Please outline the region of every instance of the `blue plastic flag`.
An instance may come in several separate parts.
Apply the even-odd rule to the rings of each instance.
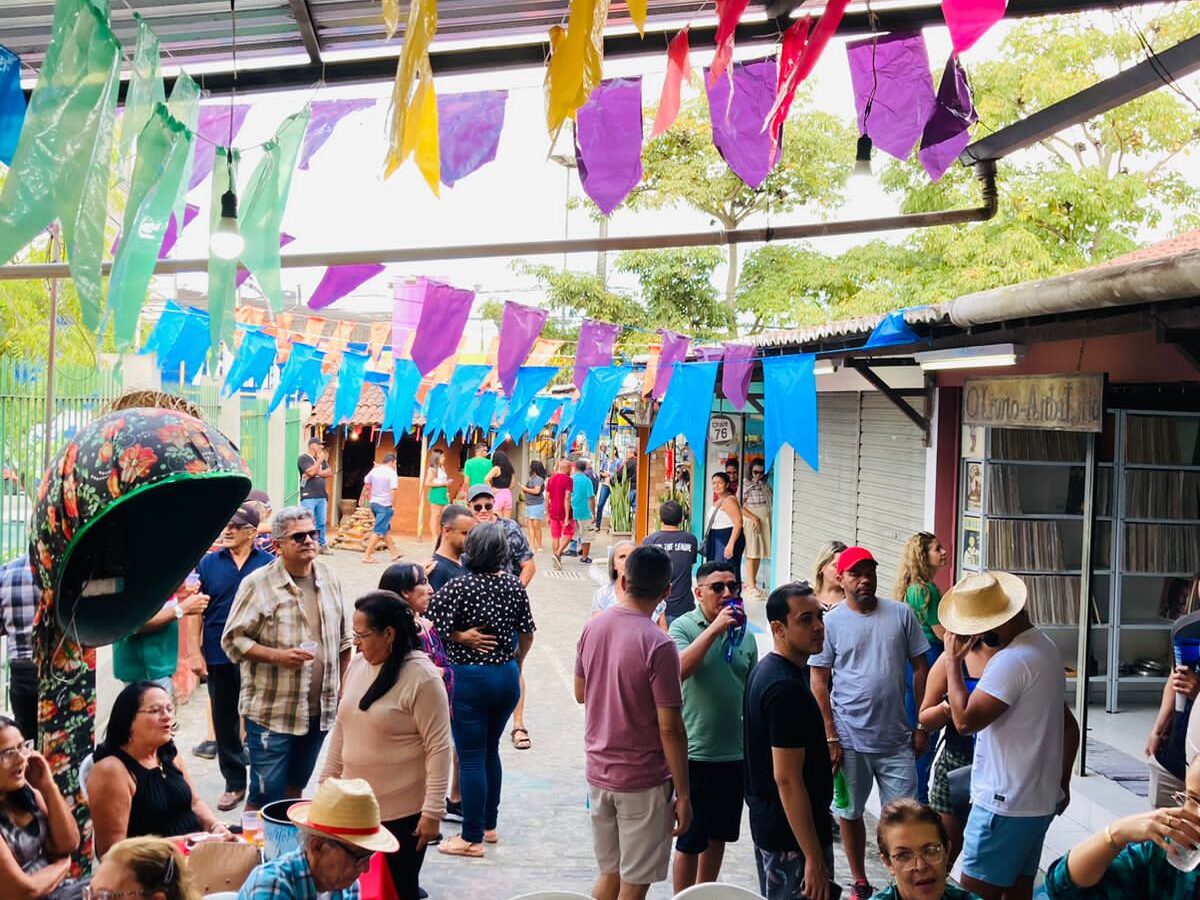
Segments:
[[[25,116],[26,104],[20,84],[20,59],[15,55],[0,45],[0,162],[11,166]]]
[[[703,397],[712,397],[719,366],[718,362],[676,363],[674,365],[668,389],[652,428],[646,452],[653,451],[682,433],[693,453],[702,458],[706,445],[711,407],[697,400]]]
[[[161,348],[158,355],[163,382],[178,383],[182,377],[183,382],[190,384],[199,373],[205,362],[210,344],[208,313],[190,307],[183,317],[180,329],[169,347],[164,352]]]
[[[424,410],[425,426],[425,435],[431,447],[436,441],[438,436],[444,429],[444,425],[447,409],[447,402],[448,386],[444,384],[438,384],[431,389],[426,398]]]
[[[469,417],[469,427],[479,427],[486,433],[491,432],[493,419],[495,415],[498,394],[493,391],[488,391],[479,395]]]
[[[299,388],[301,373],[313,358],[316,351],[314,346],[296,341],[291,346],[290,354],[281,372],[278,384],[268,407],[268,414],[272,413],[284,399],[289,398],[296,393]]]
[[[864,347],[869,348],[920,343],[922,339],[905,321],[906,308],[889,312],[873,330]]]
[[[255,391],[260,388],[276,358],[276,339],[254,328],[245,332],[236,357],[230,368],[223,386],[224,396],[230,396],[242,390],[248,383]]]
[[[400,359],[395,362],[391,385],[389,389],[382,428],[386,430],[391,430],[397,438],[411,427],[413,418],[417,405],[417,394],[421,376],[414,362],[407,359]]]
[[[562,410],[559,422],[555,429],[554,435],[556,439],[563,437],[570,428],[572,426],[578,406],[578,401],[574,400],[568,400],[562,404]]]
[[[507,433],[514,442],[520,442],[522,435],[521,427],[527,427],[526,415],[537,394],[548,385],[558,372],[558,368],[550,366],[543,367],[529,366],[519,368],[503,422],[498,431],[501,438]]]
[[[763,358],[765,455],[766,469],[770,469],[784,443],[790,444],[795,452],[803,458],[815,473],[819,466],[816,386],[813,354]]]
[[[491,369],[490,365],[461,365],[456,367],[447,386],[446,395],[446,410],[444,419],[441,424],[443,432],[450,438],[460,431],[465,432],[469,429],[472,410],[475,405],[479,390]]]
[[[302,394],[307,397],[312,404],[316,405],[324,395],[331,377],[323,372],[323,367],[325,356],[324,351],[315,351],[310,359],[305,362],[298,375],[297,387]]]
[[[155,351],[161,356],[170,348],[183,325],[183,321],[186,314],[182,308],[172,301],[166,300],[163,310],[147,338],[140,353],[145,355]]]
[[[542,397],[537,399],[527,407],[525,419],[522,429],[522,434],[528,434],[530,440],[535,440],[553,417],[564,405],[565,400],[546,397]],[[515,442],[520,438],[514,437]]]
[[[370,354],[353,352],[348,349],[343,353],[334,404],[333,422],[334,426],[353,421],[362,395],[366,366]]]
[[[590,447],[594,449],[597,445],[600,433],[609,416],[616,397],[627,376],[633,371],[631,366],[610,366],[606,367],[595,367],[589,370],[567,438],[567,445],[571,445],[576,434],[582,434]]]

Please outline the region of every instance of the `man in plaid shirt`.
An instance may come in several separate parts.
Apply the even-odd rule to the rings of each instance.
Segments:
[[[7,636],[10,679],[10,707],[18,727],[26,739],[36,739],[37,707],[37,680],[36,665],[33,659],[32,626],[41,591],[36,584],[28,556],[23,555],[0,568],[0,635]]]
[[[246,810],[254,810],[276,800],[300,796],[313,771],[325,737],[334,722],[341,679],[352,653],[351,632],[343,605],[341,585],[334,573],[316,558],[319,552],[318,532],[311,514],[302,507],[288,507],[277,512],[271,528],[280,554],[275,561],[246,576],[238,590],[221,641],[222,649],[241,669],[240,713],[244,716],[251,777]]]

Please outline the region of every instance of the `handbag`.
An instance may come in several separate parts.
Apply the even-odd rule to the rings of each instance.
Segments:
[[[702,554],[707,561],[714,561],[715,551],[714,542],[712,536],[712,527],[716,517],[720,510],[720,501],[714,507],[705,527],[702,549]]]
[[[237,892],[260,863],[260,852],[255,845],[243,842],[215,841],[205,841],[194,846],[187,857],[189,873],[201,896],[224,892]]]

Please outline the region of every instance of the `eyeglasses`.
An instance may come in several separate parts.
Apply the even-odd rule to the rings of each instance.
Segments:
[[[373,629],[369,629],[362,632],[353,629],[352,634],[355,641],[362,641],[371,635],[377,632]]]
[[[716,594],[727,593],[733,594],[737,592],[740,584],[736,581],[729,581],[724,580],[706,583],[700,586],[707,588]]]
[[[19,759],[27,758],[34,750],[34,740],[26,740],[16,746],[0,751],[0,765],[8,765]]]
[[[1175,792],[1169,796],[1171,800],[1177,807],[1189,807],[1193,808],[1200,807],[1200,801],[1189,795],[1185,792]]]
[[[918,864],[918,857],[922,858],[927,864],[934,865],[943,860],[946,854],[946,847],[941,844],[927,844],[918,851],[902,850],[888,856],[893,865],[902,869],[916,868]]]
[[[81,896],[82,900],[119,900],[126,897],[145,897],[150,896],[150,892],[146,891],[113,891],[95,888],[90,885],[85,885],[82,890]]]
[[[490,503],[484,504],[472,504],[472,508],[475,512],[486,511],[490,511],[494,509],[494,504]]]
[[[353,860],[355,867],[364,870],[369,867],[370,861],[375,851],[358,851],[338,841],[337,846],[341,850]]]
[[[757,476],[763,475],[764,474],[764,470],[760,469],[756,469],[752,470],[752,475]]]
[[[286,536],[297,544],[302,545],[309,541],[317,542],[319,537],[319,531],[315,529],[307,531],[296,532]]]
[[[145,714],[156,718],[165,715],[172,718],[175,714],[175,708],[171,705],[155,706],[138,709],[138,714]]]

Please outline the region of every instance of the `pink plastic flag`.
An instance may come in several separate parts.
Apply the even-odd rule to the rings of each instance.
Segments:
[[[682,362],[686,360],[690,339],[685,335],[664,329],[660,331],[662,343],[652,395],[653,399],[661,399],[667,390],[674,372],[676,362]]]
[[[250,271],[244,267],[239,267],[236,279],[236,285],[239,289],[251,275]],[[283,248],[295,240],[295,238],[289,234],[285,233],[281,233],[279,247]]]
[[[967,50],[1003,16],[1006,10],[1007,0],[942,0],[942,12],[952,39],[953,53],[957,55]]]
[[[725,349],[722,378],[722,388],[724,395],[737,410],[744,410],[748,397],[749,389],[754,367],[754,346],[729,342],[724,345]]]
[[[417,290],[421,300],[421,310],[411,353],[412,358],[422,375],[426,375],[456,352],[468,319],[475,295],[473,291],[460,289],[421,277],[417,283]]]
[[[773,148],[771,133],[763,127],[772,106],[777,80],[777,63],[773,57],[749,62],[736,62],[732,68],[732,78],[720,78],[714,84],[710,78],[706,82],[714,144],[732,171],[750,188],[759,188],[779,157]]]
[[[523,305],[508,301],[505,305],[500,332],[497,360],[497,372],[505,394],[511,397],[517,378],[518,371],[528,356],[539,336],[548,316],[548,310]]]
[[[735,30],[748,5],[748,0],[715,0],[718,22],[716,37],[716,48],[706,80],[710,86],[725,73],[732,59]]]
[[[779,56],[776,92],[770,116],[769,126],[772,139],[772,146],[778,148],[781,139],[783,126],[791,106],[798,83],[792,80],[792,76],[798,69],[808,38],[811,25],[811,18],[807,16],[798,20],[784,32]]]
[[[641,148],[642,131],[641,78],[606,79],[595,88],[586,104],[578,111],[575,132],[576,161],[583,190],[606,217],[619,206],[642,178]]]
[[[612,363],[614,343],[620,332],[619,325],[585,319],[580,331],[575,356],[574,383],[577,389],[581,389],[586,378],[589,369],[594,366],[606,366]]]
[[[437,96],[439,139],[440,181],[449,187],[495,159],[505,119],[507,91],[483,91],[458,94],[441,95]]]
[[[398,359],[407,356],[409,344],[419,322],[421,313],[421,295],[417,283],[398,280],[393,287],[393,307],[391,341],[394,358]]]
[[[212,171],[215,157],[215,145],[227,146],[230,140],[230,126],[231,110],[228,104],[204,106],[200,108],[193,168],[188,185],[189,191],[203,182]],[[241,128],[250,109],[249,105],[237,104],[232,107],[232,136],[236,137]]]
[[[921,135],[935,107],[935,98],[925,42],[921,31],[891,33],[848,43],[847,52],[858,117],[859,133],[868,135],[875,146],[901,160],[907,159]]]
[[[311,112],[300,154],[299,169],[308,170],[311,159],[326,143],[341,120],[349,114],[374,107],[377,102],[373,99],[341,99],[337,100],[314,100],[311,104]]]
[[[969,128],[978,118],[973,103],[966,75],[956,56],[951,56],[948,60],[938,91],[936,107],[925,127],[918,156],[921,163],[932,180],[938,181],[970,141]]]
[[[328,267],[318,285],[306,303],[312,309],[323,309],[345,296],[367,281],[384,271],[385,266],[381,264],[364,264],[360,265],[345,265]]]
[[[686,25],[670,42],[667,55],[668,65],[654,125],[651,134],[652,139],[668,130],[677,118],[681,103],[681,85],[685,77],[690,83],[692,76],[690,62],[689,29]]]

